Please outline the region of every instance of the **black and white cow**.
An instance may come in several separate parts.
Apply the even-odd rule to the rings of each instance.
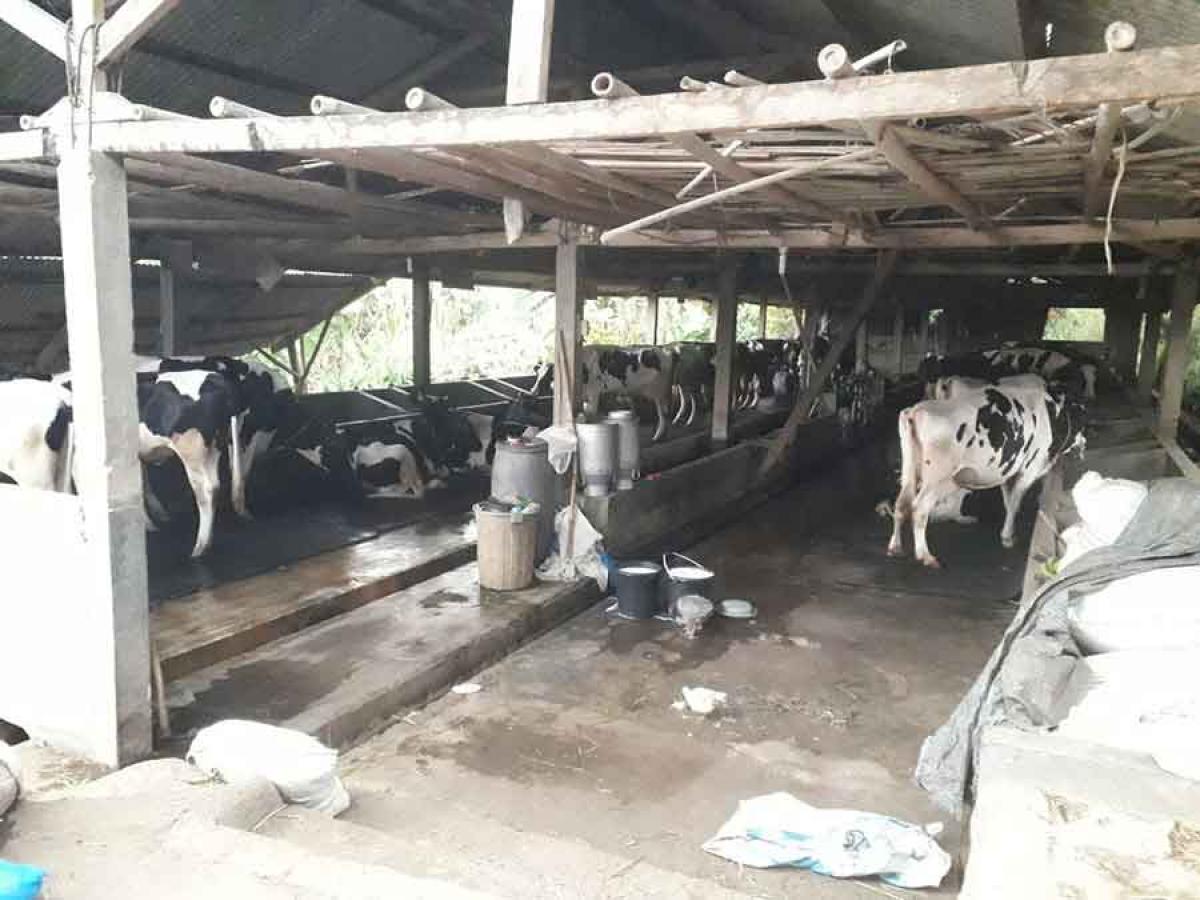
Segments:
[[[668,425],[668,410],[670,406],[674,381],[675,355],[667,348],[652,346],[624,348],[610,345],[587,345],[582,348],[581,371],[581,393],[585,412],[592,417],[599,414],[601,396],[611,394],[645,398],[654,405],[657,416],[657,424],[652,440],[657,442],[665,436]]]
[[[63,386],[46,381],[19,377],[0,383],[0,473],[22,487],[68,492],[71,485],[72,408],[70,392]]]
[[[711,393],[715,375],[715,344],[707,342],[679,342],[668,347],[675,358],[675,389],[678,396],[679,405],[673,422],[677,423],[682,420],[685,425],[691,425],[695,419],[698,407],[706,402]]]
[[[211,546],[217,494],[220,482],[220,459],[231,438],[231,423],[235,421],[239,402],[237,384],[221,372],[197,369],[165,372],[138,379],[138,399],[140,415],[139,432],[139,457],[147,464],[162,464],[174,456],[181,462],[194,496],[198,513],[198,524],[192,557],[202,556]]]
[[[1001,487],[1006,513],[1000,539],[1006,548],[1013,546],[1015,519],[1025,493],[1069,450],[1082,445],[1083,405],[1064,391],[1040,388],[992,385],[945,400],[925,400],[900,412],[898,424],[902,460],[900,492],[895,504],[893,530],[888,547],[889,556],[903,554],[901,531],[904,520],[912,518],[916,559],[933,568],[940,564],[927,545],[926,527],[934,509],[949,495],[961,489],[980,490]]]
[[[140,375],[188,371],[208,371],[224,375],[233,386],[235,409],[230,427],[229,460],[232,504],[236,512],[245,519],[251,517],[246,502],[246,485],[256,460],[262,457],[270,447],[275,435],[288,418],[295,403],[294,392],[282,377],[267,367],[255,362],[224,356],[157,358],[139,357],[138,370]]]
[[[962,376],[994,382],[1000,378],[1028,374],[1040,375],[1046,382],[1059,385],[1077,396],[1094,398],[1097,369],[1095,362],[1079,356],[1044,347],[1015,345],[946,357],[927,356],[920,365],[917,372],[926,386],[926,396],[932,399],[938,379],[950,376]]]

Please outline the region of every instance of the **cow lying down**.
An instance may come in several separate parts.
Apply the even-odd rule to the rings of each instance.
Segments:
[[[68,492],[71,486],[71,468],[72,410],[70,392],[61,386],[44,380],[19,378],[0,382],[0,453],[0,473],[23,487]]]
[[[887,549],[890,556],[902,555],[902,522],[911,517],[916,558],[925,565],[937,568],[940,564],[927,545],[926,528],[934,510],[950,495],[962,489],[983,490],[1000,486],[1006,512],[1000,539],[1006,548],[1013,546],[1015,519],[1025,493],[1068,451],[1082,445],[1083,406],[1064,393],[1041,384],[1007,384],[971,388],[958,385],[949,399],[925,400],[900,412],[898,426],[902,459],[900,491],[895,504],[892,535]]]

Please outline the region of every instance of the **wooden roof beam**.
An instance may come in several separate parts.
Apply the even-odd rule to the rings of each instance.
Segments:
[[[179,4],[182,0],[125,0],[100,27],[97,40],[97,52],[96,65],[110,65],[129,51],[138,40]]]
[[[67,28],[65,23],[29,0],[6,0],[0,6],[0,20],[6,23],[45,50],[61,60],[66,59],[67,49]]]
[[[954,209],[974,228],[990,228],[990,220],[978,207],[946,179],[933,171],[914,154],[902,138],[887,122],[865,119],[862,123],[865,132],[891,166],[937,203]],[[866,65],[862,62],[852,63],[846,48],[839,44],[831,44],[823,48],[818,57],[818,66],[829,80],[852,78]],[[878,51],[870,57],[879,55]]]
[[[715,171],[738,184],[743,184],[757,180],[756,175],[694,133],[681,132],[667,137],[670,142]],[[785,206],[814,218],[845,222],[841,214],[804,196],[799,192],[775,185],[765,186],[763,192]],[[612,99],[637,96],[637,92],[611,73],[601,72],[592,79],[591,88],[594,95],[602,99]]]
[[[665,136],[682,132],[716,132],[813,126],[848,120],[931,118],[1014,114],[1036,109],[1051,112],[1112,102],[1126,105],[1166,97],[1181,101],[1200,96],[1200,45],[1154,48],[1117,55],[1102,54],[1034,60],[1015,68],[1008,63],[903,73],[832,83],[823,80],[742,88],[734,92],[706,92],[421,113],[398,113],[327,120],[313,117],[216,121],[180,121],[95,123],[92,144],[98,151],[122,153],[284,152],[312,156],[328,150],[505,145],[582,140],[614,140]]]

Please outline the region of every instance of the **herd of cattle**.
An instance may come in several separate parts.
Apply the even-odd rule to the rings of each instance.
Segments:
[[[415,394],[416,413],[340,428],[329,421],[307,415],[287,384],[270,369],[252,362],[221,356],[182,358],[137,358],[138,452],[142,462],[148,528],[162,527],[178,516],[179,499],[160,496],[173,485],[155,470],[177,459],[186,479],[186,507],[194,502],[197,521],[192,556],[202,556],[211,545],[217,502],[224,488],[237,515],[250,517],[246,487],[257,472],[258,482],[292,479],[274,494],[331,495],[352,500],[367,496],[422,498],[428,489],[443,486],[453,474],[489,466],[497,439],[549,425],[535,401],[552,372],[543,366],[532,391],[494,416],[453,409],[445,401]],[[0,474],[26,487],[69,492],[77,484],[73,461],[71,376],[69,372],[50,379],[0,377]],[[676,420],[692,421],[700,404],[712,396],[713,346],[698,343],[659,347],[584,347],[583,392],[587,411],[597,413],[602,396],[617,394],[649,400],[659,411],[655,439],[662,437],[673,404]],[[759,341],[738,346],[738,406],[751,406],[764,396],[791,389],[798,374],[792,342]]]
[[[319,481],[326,492],[349,499],[373,496],[420,498],[456,473],[489,466],[497,440],[549,425],[538,405],[551,376],[550,366],[540,367],[533,389],[495,416],[453,409],[443,400],[416,395],[417,412],[343,428],[305,414],[289,386],[270,369],[245,360],[217,356],[198,358],[138,358],[139,457],[143,462],[148,527],[162,527],[178,516],[178,503],[163,502],[154,471],[170,460],[179,460],[198,518],[192,556],[203,555],[211,545],[216,506],[223,489],[237,514],[248,518],[247,486],[253,474]],[[951,358],[927,357],[920,369],[928,399],[900,413],[901,483],[889,553],[901,553],[901,524],[911,518],[917,559],[936,567],[924,531],[930,518],[963,518],[961,504],[967,492],[1000,486],[1008,509],[1001,539],[1011,545],[1014,519],[1023,495],[1063,453],[1081,442],[1082,399],[1095,393],[1096,364],[1064,352],[1037,347],[1009,347]],[[605,396],[617,394],[653,405],[658,419],[653,439],[663,438],[670,423],[691,422],[713,395],[714,345],[682,343],[657,347],[588,346],[583,349],[581,393],[586,414],[595,416]],[[67,373],[50,379],[0,376],[0,474],[25,487],[64,491],[74,488],[71,376]],[[790,396],[805,382],[807,361],[798,341],[760,341],[737,344],[734,372],[736,408],[752,408],[764,398]]]

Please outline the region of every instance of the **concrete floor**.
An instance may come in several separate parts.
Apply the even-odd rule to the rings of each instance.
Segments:
[[[934,526],[930,540],[948,568],[938,573],[883,555],[889,523],[866,509],[852,510],[811,538],[797,534],[794,492],[781,497],[688,552],[721,573],[720,595],[750,598],[761,611],[753,623],[713,622],[696,641],[686,641],[670,626],[612,620],[598,605],[477,677],[483,690],[471,696],[448,695],[345,755],[342,769],[355,804],[338,823],[345,854],[362,859],[370,847],[414,875],[428,875],[505,896],[569,897],[872,896],[901,893],[874,883],[841,882],[799,871],[744,871],[699,849],[744,798],[783,789],[819,806],[860,808],[923,823],[943,818],[909,780],[920,743],[947,715],[978,671],[1010,616],[1019,590],[1026,550],[1002,550],[996,524]],[[701,719],[670,708],[683,685],[702,685],[729,693],[729,708],[717,719]],[[330,853],[334,838],[303,817],[280,815],[262,830]],[[957,827],[947,822],[946,849],[958,850]],[[959,881],[957,870],[941,889],[950,895]]]

